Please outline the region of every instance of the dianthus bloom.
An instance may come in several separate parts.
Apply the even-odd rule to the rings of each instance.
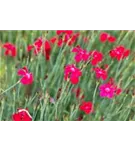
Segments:
[[[113,81],[112,83],[112,80],[107,83],[100,85],[99,89],[100,91],[100,96],[102,97],[106,97],[110,99],[111,99],[116,95],[114,94],[118,95],[123,91],[115,85]]]
[[[79,82],[79,78],[82,74],[81,70],[78,68],[74,66],[76,65],[68,65],[65,67],[64,74],[64,78],[66,81],[69,77],[70,78],[70,82],[73,84],[77,84]]]
[[[100,34],[100,41],[104,43],[104,42],[108,41],[108,42],[112,43],[116,41],[116,38],[113,36],[105,32],[104,32]]]
[[[4,49],[7,49],[5,51],[5,55],[8,55],[14,57],[17,55],[17,50],[14,44],[10,43],[5,43],[3,46]]]
[[[127,49],[123,46],[117,46],[116,48],[110,51],[110,57],[112,58],[116,58],[119,62],[122,58],[123,59],[129,56],[130,52],[131,51]]]
[[[44,46],[44,52],[46,60],[50,60],[51,47],[49,41],[46,40]]]
[[[12,115],[12,120],[15,121],[32,121],[32,118],[27,109],[18,109],[18,111]]]
[[[102,61],[103,57],[103,54],[100,52],[96,50],[95,50],[91,52],[90,53],[90,54],[92,58],[91,64],[94,66],[98,64],[98,63]]]
[[[84,50],[79,46],[74,48],[73,47],[72,52],[75,52],[76,53],[75,60],[77,62],[83,61],[87,61],[89,59],[90,55],[90,53],[85,50]]]
[[[92,70],[94,70],[96,74],[96,78],[101,78],[102,80],[106,80],[108,75],[107,76],[107,71],[102,69],[98,67],[97,67]]]
[[[84,112],[86,113],[84,114],[89,114],[93,112],[94,110],[93,103],[89,101],[90,102],[84,102],[86,101],[82,102],[82,103],[79,107],[80,110]]]
[[[41,50],[41,49],[43,42],[42,38],[41,37],[37,39],[34,43],[35,50],[34,51],[35,55],[37,55]]]
[[[23,67],[23,68],[18,70],[18,75],[23,77],[21,78],[20,82],[25,85],[28,84],[32,84],[32,83],[34,79],[33,78],[33,74],[28,72],[28,71],[27,67]]]
[[[57,35],[59,35],[63,33],[70,35],[74,32],[71,30],[58,30],[56,31]]]
[[[32,50],[33,48],[34,50],[34,54],[37,55],[41,52],[42,52],[42,53],[45,57],[47,61],[50,60],[51,48],[52,50],[50,42],[48,40],[42,41],[44,40],[40,37],[38,38],[37,39],[34,43],[33,45],[29,45],[27,46],[27,50],[28,52]],[[52,44],[54,41],[55,43],[55,39],[51,39]],[[42,49],[43,47],[43,51]]]

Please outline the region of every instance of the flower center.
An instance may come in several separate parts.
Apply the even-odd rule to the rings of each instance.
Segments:
[[[110,92],[110,88],[105,88],[106,93],[107,92]]]
[[[75,69],[73,68],[71,68],[71,71],[75,72]]]
[[[26,75],[29,79],[30,78],[30,74],[28,73],[26,73]]]
[[[102,74],[102,71],[97,72],[100,74]]]
[[[85,109],[88,110],[89,110],[89,106],[86,106]]]

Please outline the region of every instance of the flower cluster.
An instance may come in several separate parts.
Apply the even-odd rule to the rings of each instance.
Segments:
[[[53,44],[56,44],[56,46],[60,47],[66,43],[69,47],[74,44],[75,46],[69,51],[75,54],[74,59],[75,64],[67,64],[64,69],[64,80],[68,80],[74,85],[78,84],[82,75],[82,72],[85,67],[90,64],[92,69],[92,73],[94,72],[96,78],[101,80],[97,80],[101,83],[98,88],[99,88],[99,94],[101,98],[105,98],[112,99],[116,96],[120,94],[121,94],[122,90],[119,86],[115,84],[113,77],[109,80],[108,78],[109,74],[108,68],[110,68],[110,66],[106,64],[104,65],[103,62],[104,57],[103,53],[95,49],[96,50],[89,50],[84,49],[80,46],[75,45],[78,37],[80,36],[80,33],[73,32],[72,30],[57,30],[55,36],[54,36],[49,39],[43,39],[42,37],[38,37],[33,43],[27,46],[27,52],[32,52],[36,57],[39,53],[44,56],[47,61],[49,61],[51,57],[51,53]],[[84,101],[85,96],[80,87],[76,87],[72,89],[72,91],[75,95],[76,98],[79,102],[79,110],[84,112],[85,114],[89,114],[93,113],[95,108],[93,103],[91,102],[93,101]],[[130,50],[126,48],[122,45],[119,45],[112,49],[107,52],[106,53],[113,59],[117,59],[115,60],[119,61],[128,57],[130,53]],[[20,80],[19,80],[21,84],[26,85],[32,84],[34,81],[33,73],[29,72],[28,68],[26,66],[22,68],[17,71],[18,76],[21,76]],[[12,120],[17,121],[32,121],[32,116],[29,114],[28,109],[18,109],[18,111],[12,115]],[[8,55],[13,57],[17,56],[17,49],[15,45],[11,43],[7,43],[3,44],[3,49],[5,49],[5,55]],[[106,32],[102,32],[99,37],[99,39],[102,43],[101,44],[106,42],[113,43],[116,41],[116,37]],[[50,97],[50,103],[57,103],[57,98],[58,100],[62,92],[62,88],[59,88],[56,99],[52,97]],[[84,44],[88,42],[88,38],[83,38],[83,40]],[[82,66],[79,66],[80,61]],[[83,118],[82,116],[80,120]],[[81,68],[84,67],[83,69]]]

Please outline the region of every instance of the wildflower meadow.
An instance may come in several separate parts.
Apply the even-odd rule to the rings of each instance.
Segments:
[[[94,30],[87,31],[79,30],[49,30],[44,31],[38,30],[31,31],[27,30],[21,31],[10,31],[0,31],[0,120],[3,121],[135,121],[135,31],[113,30],[104,31]]]

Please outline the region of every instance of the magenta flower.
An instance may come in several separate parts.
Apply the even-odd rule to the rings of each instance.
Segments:
[[[92,70],[94,70],[96,74],[96,78],[101,78],[102,80],[106,80],[108,75],[107,76],[107,71],[102,69],[98,67],[97,67]]]
[[[77,62],[83,61],[87,61],[89,59],[90,55],[90,53],[83,49],[79,46],[78,46],[74,48],[73,47],[72,52],[75,52],[76,53],[75,60]]]
[[[64,74],[64,78],[66,81],[69,77],[70,78],[70,82],[73,84],[77,84],[79,82],[79,78],[82,74],[81,70],[78,68],[74,66],[76,65],[71,64],[73,65],[68,65],[65,67]]]
[[[100,91],[100,95],[101,97],[105,97],[110,98],[110,99],[114,97],[115,93],[115,89],[116,90],[114,86],[113,88],[113,85],[109,83],[105,83],[105,84],[100,85],[99,89]]]
[[[18,75],[23,77],[21,78],[20,82],[25,85],[28,84],[32,84],[32,83],[34,79],[33,78],[33,74],[28,72],[28,71],[27,67],[23,67],[23,68],[18,70]]]

